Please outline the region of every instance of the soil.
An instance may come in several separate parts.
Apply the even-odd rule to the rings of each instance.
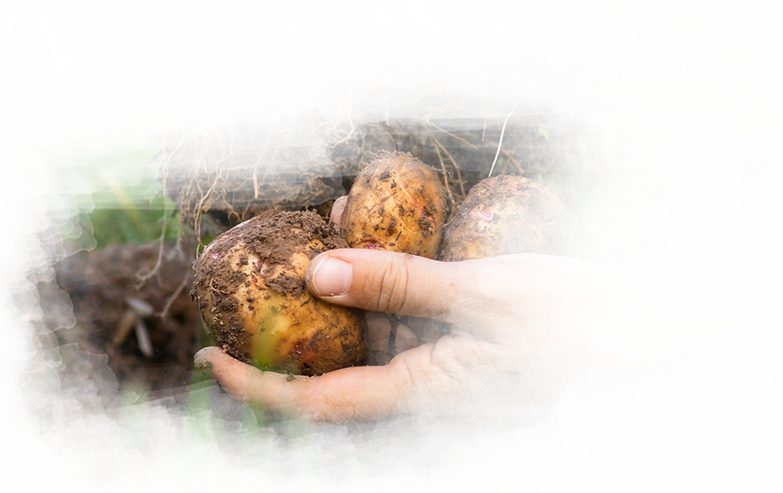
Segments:
[[[363,362],[366,354],[359,314],[355,310],[329,305],[312,297],[305,289],[304,273],[306,265],[298,254],[304,254],[308,261],[325,250],[349,247],[333,227],[313,211],[298,212],[271,210],[228,230],[213,241],[196,262],[192,295],[217,343],[229,354],[242,361],[253,363],[257,351],[261,351],[267,369],[310,375],[318,374]],[[274,327],[273,332],[264,333],[265,325]]]
[[[439,258],[448,261],[454,261],[518,253],[562,254],[566,241],[565,209],[559,199],[543,186],[527,178],[511,175],[500,175],[482,181],[473,188],[447,225]]]
[[[117,245],[79,255],[51,234],[52,221],[25,186],[23,177],[12,165],[0,166],[0,196],[5,214],[1,223],[3,246],[1,286],[10,285],[9,295],[0,309],[0,399],[0,485],[11,491],[110,491],[120,478],[131,478],[137,488],[155,473],[157,465],[185,439],[185,420],[196,333],[201,330],[195,305],[188,294],[191,262],[173,249]],[[647,493],[657,489],[672,492],[771,492],[783,479],[783,399],[775,398],[736,406],[664,409],[630,417],[610,418],[606,437],[598,448],[589,478],[579,484],[561,485],[559,490],[592,492],[608,478],[626,477],[625,485]],[[500,447],[515,451],[513,470],[521,475],[508,478],[499,492],[553,492],[551,480],[560,470],[579,423],[568,423],[530,432],[510,433],[499,438],[480,436],[464,439],[451,436],[432,418],[410,416],[362,425],[330,428],[317,433],[322,458],[334,487],[342,481],[351,458],[360,453],[370,458],[369,474],[362,492],[387,491],[394,482],[398,491],[421,492],[441,491],[446,483],[464,492],[487,484],[486,456],[490,449]],[[136,443],[124,442],[122,399],[137,388],[148,398],[147,417],[141,425],[144,438]],[[236,455],[242,406],[230,399],[216,386],[212,397],[214,410],[223,418],[229,438],[229,459]],[[284,491],[303,491],[285,431],[274,442]],[[16,253],[18,231],[25,237],[21,255]]]
[[[595,73],[592,49],[600,42],[591,0],[501,0],[493,3],[475,0],[381,0],[354,2],[302,2],[295,0],[239,0],[231,3],[208,0],[198,10],[198,33],[178,58],[170,61],[182,75],[171,114],[178,115],[163,130],[164,158],[161,175],[169,195],[196,221],[205,213],[230,227],[273,207],[292,210],[312,209],[327,215],[334,199],[347,193],[358,172],[379,152],[406,151],[441,170],[445,185],[459,201],[471,185],[488,174],[505,120],[510,113],[503,143],[505,168],[559,182],[568,205],[574,205],[564,153],[575,148],[579,136],[597,116]],[[183,66],[179,60],[195,60]]]
[[[190,277],[190,261],[169,249],[115,245],[81,256],[52,233],[53,222],[26,187],[23,175],[11,164],[0,165],[0,237],[3,241],[1,286],[8,286],[9,295],[0,306],[0,453],[0,483],[9,491],[65,491],[73,474],[85,476],[84,464],[93,467],[101,456],[104,471],[109,458],[123,453],[117,441],[120,434],[120,405],[123,393],[131,385],[140,385],[150,394],[145,440],[139,447],[142,454],[151,458],[180,438],[187,399],[196,332],[200,325],[197,311],[185,289]],[[138,273],[150,277],[140,285]],[[9,239],[22,248],[8,248]]]

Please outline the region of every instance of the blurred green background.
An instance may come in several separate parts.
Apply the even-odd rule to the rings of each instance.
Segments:
[[[783,4],[776,0],[732,2],[681,0],[666,4],[650,0],[614,0],[597,5],[602,10],[614,8],[666,20],[678,12],[690,20],[699,17],[716,32],[731,36],[713,39],[738,53],[744,67],[733,72],[729,91],[740,104],[752,104],[736,144],[723,155],[719,151],[733,136],[738,116],[722,93],[719,77],[719,58],[716,52],[700,52],[688,78],[677,72],[669,82],[671,35],[664,26],[618,18],[603,19],[600,28],[604,47],[625,62],[634,64],[626,73],[625,101],[629,116],[630,132],[646,182],[635,181],[642,246],[653,266],[646,274],[665,279],[697,276],[708,272],[764,263],[783,258],[783,223],[781,151],[774,139],[780,135],[783,106],[783,45],[778,38],[783,29]],[[146,130],[129,113],[136,96],[131,88],[119,94],[120,112],[112,141],[97,149],[86,143],[106,132],[115,99],[111,93],[92,104],[91,98],[102,85],[120,83],[159,49],[155,40],[143,46],[140,55],[125,65],[119,62],[138,52],[138,44],[173,22],[193,7],[193,0],[57,0],[4,0],[0,4],[0,160],[11,160],[29,170],[31,183],[60,218],[60,231],[79,248],[103,245],[111,241],[142,242],[159,236],[164,205],[155,176],[154,149],[144,149]],[[140,112],[156,102],[150,95],[141,102]]]

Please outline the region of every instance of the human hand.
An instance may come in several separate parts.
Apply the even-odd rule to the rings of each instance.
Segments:
[[[576,259],[532,254],[524,254],[458,262],[442,262],[399,253],[353,249],[327,251],[314,258],[306,273],[307,288],[314,294],[331,303],[381,312],[437,319],[451,324],[451,331],[434,342],[413,347],[397,355],[387,365],[346,368],[315,377],[291,376],[263,371],[227,356],[220,348],[205,348],[196,355],[196,365],[215,377],[228,394],[279,414],[331,421],[374,419],[400,414],[433,413],[487,414],[530,404],[530,395],[549,395],[592,372],[600,375],[609,360],[639,361],[639,344],[627,344],[623,314],[628,312],[641,286],[629,276]]]

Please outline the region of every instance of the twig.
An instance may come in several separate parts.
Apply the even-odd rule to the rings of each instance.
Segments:
[[[472,148],[478,151],[477,147],[466,140],[445,130],[437,125],[429,121],[429,115],[426,120],[427,124],[432,126],[436,128],[444,133],[461,141],[465,143]]]
[[[465,195],[465,186],[462,182],[462,175],[459,170],[459,167],[451,154],[432,132],[429,127],[424,126],[424,130],[428,133],[427,134],[435,145],[435,151],[438,155],[438,159],[441,159],[441,165],[443,168],[443,179],[446,180],[446,190],[453,204],[457,203],[454,199],[454,197],[449,187],[448,176],[448,171],[446,170],[446,166],[440,156],[440,151],[442,151],[448,158],[457,173],[457,181],[459,181],[459,185],[463,198]]]
[[[173,294],[169,297],[163,309],[159,315],[161,319],[165,318],[168,314],[168,312],[175,299],[178,298],[182,291],[188,283],[189,276],[185,276],[180,284]]]
[[[499,155],[506,126],[507,123],[510,117],[513,113],[519,103],[518,99],[514,106],[505,119],[502,128],[501,133],[498,144],[498,148],[490,170],[487,178],[491,177],[493,171]]]

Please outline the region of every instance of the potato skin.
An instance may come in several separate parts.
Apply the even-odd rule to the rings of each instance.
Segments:
[[[479,181],[470,191],[445,228],[439,259],[449,261],[483,258],[516,253],[534,253],[561,254],[565,244],[566,218],[565,209],[559,199],[544,186],[526,178],[512,175],[501,175]]]
[[[433,258],[437,255],[447,212],[444,188],[436,171],[408,153],[395,152],[383,155],[373,161],[357,178],[348,195],[342,217],[342,233],[349,246],[355,248],[380,249],[408,253]]]
[[[230,355],[263,369],[306,375],[317,375],[345,367],[364,364],[367,351],[359,311],[326,303],[312,296],[305,287],[304,275],[310,260],[324,250],[348,246],[315,212],[294,212],[270,211],[240,224],[219,236],[207,246],[194,265],[194,284],[191,294],[198,305],[204,322],[220,346]]]

